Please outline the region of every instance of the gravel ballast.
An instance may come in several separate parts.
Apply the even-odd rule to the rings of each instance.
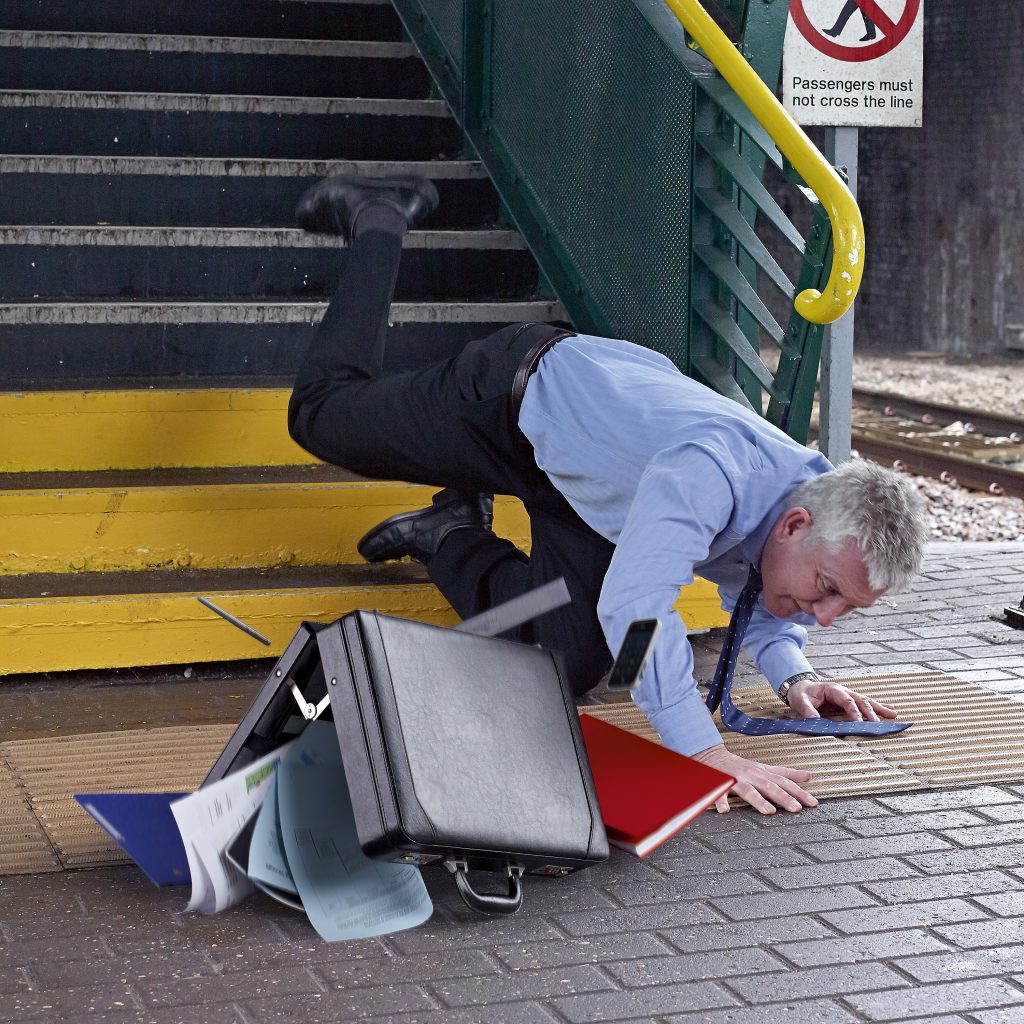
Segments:
[[[854,385],[926,401],[932,401],[1002,415],[1024,417],[1024,357],[978,363],[925,355],[900,358],[856,354],[854,364]],[[934,540],[953,541],[1024,541],[1024,500],[978,492],[925,477],[914,477],[919,489],[927,501],[931,515],[931,535]]]

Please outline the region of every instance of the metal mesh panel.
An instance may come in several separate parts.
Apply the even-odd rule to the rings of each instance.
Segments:
[[[463,54],[463,0],[422,0],[421,7],[431,22],[455,67],[461,69]]]
[[[490,73],[491,131],[516,164],[557,242],[565,249],[585,285],[608,318],[613,334],[665,353],[679,365],[686,363],[690,234],[693,87],[685,71],[630,0],[495,0]]]

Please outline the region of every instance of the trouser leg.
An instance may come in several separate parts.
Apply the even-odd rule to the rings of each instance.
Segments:
[[[594,686],[611,662],[596,615],[596,604],[613,546],[584,524],[536,464],[532,449],[516,424],[511,401],[512,380],[523,357],[551,329],[545,325],[515,325],[467,345],[457,356],[424,369],[383,373],[388,313],[400,262],[404,223],[361,232],[353,240],[340,284],[299,372],[289,409],[289,426],[296,440],[319,458],[372,478],[398,479],[473,492],[493,492],[521,497],[531,517],[532,553],[529,558],[509,542],[483,531],[461,530],[452,533],[427,567],[433,581],[464,618],[560,577],[565,577],[573,603],[517,630],[515,638],[564,651],[574,689],[582,693]]]
[[[323,353],[324,333],[319,331],[298,379],[288,411],[291,435],[307,450],[323,460],[371,478],[401,480],[473,492],[488,492],[527,496],[548,478],[536,467],[531,447],[519,430],[512,411],[511,384],[517,367],[538,336],[553,329],[543,325],[518,325],[470,343],[456,356],[423,369],[387,373],[378,377],[360,376],[348,330],[341,335],[336,358]],[[379,359],[380,347],[372,357]]]
[[[375,378],[380,374],[383,363],[390,307],[399,270],[406,223],[401,215],[386,206],[363,211],[357,225],[358,232],[349,244],[341,277],[323,318],[317,328],[298,372],[289,413],[289,425],[302,429],[302,420],[308,417],[318,398],[331,388],[348,381]]]
[[[577,696],[593,688],[613,662],[595,609],[614,546],[584,523],[552,486],[551,494],[539,495],[540,501],[526,503],[531,522],[532,548],[529,558],[508,541],[488,533],[469,530],[453,531],[427,565],[429,575],[462,618],[467,618],[560,577],[565,579],[572,603],[540,617],[508,633],[508,637],[563,652],[570,683]]]

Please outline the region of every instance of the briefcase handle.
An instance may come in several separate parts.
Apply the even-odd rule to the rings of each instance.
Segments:
[[[468,868],[464,861],[449,859],[444,862],[446,867],[454,875],[456,886],[465,903],[473,910],[483,914],[498,915],[508,915],[516,912],[522,904],[521,876],[524,868],[510,864],[507,869],[508,877],[508,894],[492,893],[479,893],[473,888],[468,879]]]

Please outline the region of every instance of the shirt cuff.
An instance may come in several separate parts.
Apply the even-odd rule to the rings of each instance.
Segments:
[[[691,756],[700,751],[723,742],[721,737],[701,696],[696,690],[692,690],[677,703],[647,714],[666,747],[684,755]]]
[[[798,645],[788,640],[780,640],[764,648],[758,660],[758,667],[776,693],[785,680],[798,673],[814,670]]]

